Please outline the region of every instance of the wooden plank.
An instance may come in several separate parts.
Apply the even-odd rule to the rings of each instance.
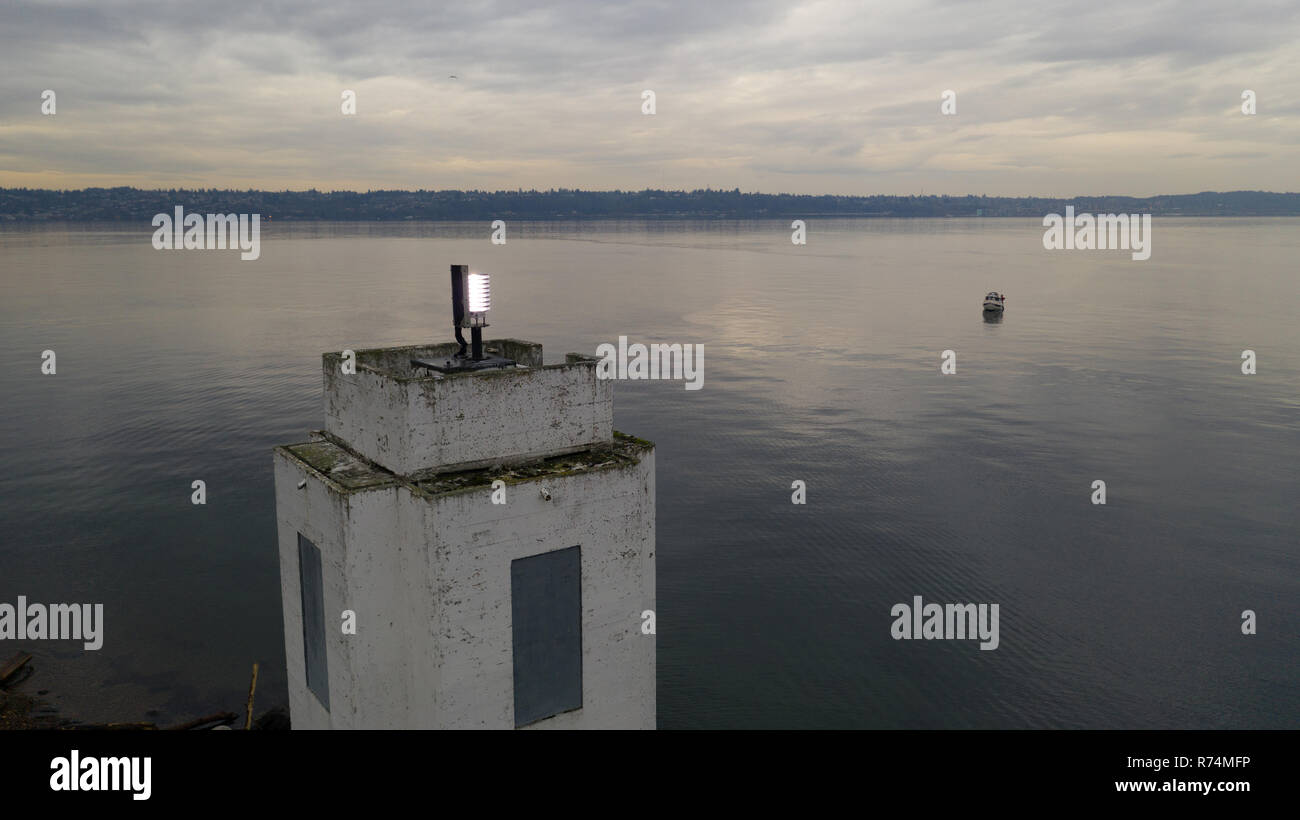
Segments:
[[[20,651],[13,656],[0,667],[0,685],[2,685],[11,677],[26,665],[32,658],[31,654]]]

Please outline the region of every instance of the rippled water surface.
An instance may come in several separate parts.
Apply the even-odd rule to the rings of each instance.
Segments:
[[[1038,222],[1027,220],[809,221],[808,245],[792,246],[788,222],[512,224],[507,246],[492,246],[486,224],[265,225],[260,260],[241,263],[236,252],[154,251],[149,230],[98,225],[0,230],[0,601],[103,602],[107,613],[104,649],[87,653],[71,642],[32,644],[38,684],[65,713],[87,720],[183,720],[242,704],[252,662],[261,662],[260,706],[286,698],[270,449],[322,426],[320,352],[449,339],[448,264],[465,262],[494,274],[490,334],[543,342],[549,361],[617,338],[705,345],[704,389],[664,381],[616,385],[616,427],[657,442],[659,723],[663,727],[1300,727],[1300,567],[1296,505],[1300,475],[1300,236],[1298,220],[1156,220],[1152,259],[1134,263],[1126,252],[1044,251]],[[892,641],[890,608],[917,595],[928,601],[999,603],[1002,644],[989,652],[968,641]],[[979,305],[989,289],[1008,294],[1006,316],[987,322]],[[57,351],[57,376],[39,374],[44,349]],[[192,480],[207,482],[207,506],[190,504]],[[1258,635],[1240,634],[1244,609],[1258,613]],[[1258,374],[1241,374],[1242,350],[1257,351]],[[808,504],[790,504],[793,480],[807,482]],[[941,351],[956,351],[957,374],[940,374]],[[1107,482],[1107,505],[1089,503],[1096,479]]]

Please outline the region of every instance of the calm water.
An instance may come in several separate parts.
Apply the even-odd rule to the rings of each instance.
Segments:
[[[1156,220],[1152,260],[1133,263],[1126,252],[1045,252],[1037,220],[810,221],[807,246],[790,245],[788,222],[512,224],[507,246],[490,245],[487,225],[276,225],[263,231],[261,260],[241,263],[236,252],[153,251],[148,227],[10,228],[0,232],[0,599],[105,603],[106,646],[89,654],[70,642],[29,643],[38,673],[25,688],[46,690],[65,713],[88,720],[182,720],[242,705],[252,662],[262,663],[259,708],[285,699],[270,448],[322,426],[320,352],[449,339],[447,265],[464,261],[494,273],[493,334],[541,341],[550,361],[626,335],[635,340],[705,344],[704,390],[661,381],[616,385],[616,427],[657,441],[659,714],[661,727],[1300,727],[1300,559],[1297,555],[1300,350],[1300,223],[1295,220]],[[1001,648],[982,653],[973,642],[892,641],[890,607],[919,594],[928,601],[999,603]],[[1009,294],[1004,320],[986,323],[979,302],[993,288]],[[1259,635],[1241,635],[1241,610],[1257,611]],[[40,352],[57,351],[58,375],[40,375]],[[957,375],[939,374],[942,350],[957,351]],[[1244,348],[1258,352],[1258,375],[1240,374]],[[190,504],[192,480],[207,481],[208,505]],[[808,505],[790,504],[790,483],[807,481]],[[1089,503],[1094,479],[1107,481],[1107,506]]]

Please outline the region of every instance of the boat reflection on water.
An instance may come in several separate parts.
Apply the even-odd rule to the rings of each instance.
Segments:
[[[1000,311],[990,311],[986,310],[982,312],[984,322],[987,324],[997,324],[1003,322],[1004,313]]]

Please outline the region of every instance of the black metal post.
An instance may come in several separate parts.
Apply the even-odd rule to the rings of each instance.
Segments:
[[[455,355],[458,358],[463,358],[466,354],[466,345],[462,335],[461,326],[465,311],[464,275],[469,267],[465,265],[450,265],[452,292],[453,320],[455,337],[461,347]]]

